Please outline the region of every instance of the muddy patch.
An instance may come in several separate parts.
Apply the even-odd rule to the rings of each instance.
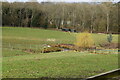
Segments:
[[[110,49],[114,49],[119,48],[120,44],[120,43],[106,43],[104,44],[100,44],[100,47],[106,48],[107,50],[107,48]]]

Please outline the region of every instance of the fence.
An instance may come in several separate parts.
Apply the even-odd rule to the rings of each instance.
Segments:
[[[11,49],[21,49],[19,50],[24,49],[32,49],[36,50],[41,49],[45,47],[45,44],[36,45],[34,44],[18,44],[14,43],[16,44],[12,43],[2,43],[2,47],[3,49],[6,48],[13,50]]]

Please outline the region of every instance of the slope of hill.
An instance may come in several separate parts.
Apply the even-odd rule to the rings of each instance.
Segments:
[[[3,74],[3,78],[33,78],[50,77],[57,78],[61,77],[66,78],[85,78],[104,72],[118,68],[118,55],[116,54],[106,54],[108,55],[102,54],[89,54],[89,52],[76,52],[72,51],[60,52],[53,52],[48,54],[38,53],[33,54],[20,51],[22,50],[20,49],[29,48],[35,48],[39,49],[43,47],[42,45],[46,44],[65,43],[73,44],[75,40],[75,35],[78,33],[73,33],[65,32],[50,30],[39,29],[23,28],[16,28],[4,27],[3,29],[2,27],[3,35],[2,33],[3,39],[2,37],[3,43],[3,53],[2,51],[3,57],[3,69],[2,67]],[[96,43],[96,45],[100,43],[106,42],[106,34],[93,34],[93,37]],[[117,42],[117,36],[119,35],[113,35],[113,42]],[[16,48],[20,48],[18,49],[12,49],[13,47]]]

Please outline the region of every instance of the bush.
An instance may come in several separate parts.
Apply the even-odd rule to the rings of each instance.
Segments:
[[[94,42],[90,33],[86,32],[82,32],[84,33],[78,33],[76,37],[76,41],[75,45],[81,47],[82,48],[86,48],[84,49],[89,48],[90,48],[94,46]]]
[[[46,48],[45,48],[40,52],[44,53],[55,52],[61,51],[64,50],[58,47],[48,47]]]
[[[109,34],[107,37],[108,42],[111,43],[112,41],[112,37],[113,39],[112,34]]]
[[[74,45],[72,44],[59,44],[58,47],[66,49],[73,49]]]

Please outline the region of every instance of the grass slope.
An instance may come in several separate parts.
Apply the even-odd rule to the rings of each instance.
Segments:
[[[50,30],[38,29],[26,28],[22,28],[18,27],[20,28],[12,27],[13,28],[9,27],[4,27],[2,28],[3,34],[2,32],[3,38],[3,43],[5,42],[6,44],[6,42],[10,43],[14,43],[14,44],[16,43],[25,44],[23,43],[28,44],[39,44],[48,43],[52,43],[54,42],[47,41],[47,39],[55,39],[55,42],[54,43],[70,43],[74,43],[75,39],[75,37],[76,33],[71,33],[58,31]],[[105,34],[94,34],[92,35],[94,40],[95,40],[96,44],[102,43],[107,41],[107,35]],[[113,35],[113,42],[118,42],[118,35]]]
[[[33,78],[48,77],[52,77],[56,78],[61,77],[68,78],[72,77],[79,78],[84,78],[104,72],[118,68],[118,55],[116,54],[102,55],[104,54],[90,54],[87,52],[63,52],[57,52],[46,54],[39,53],[37,54],[32,54],[24,52],[21,51],[21,49],[30,48],[30,44],[31,46],[31,47],[36,49],[36,45],[38,50],[44,46],[37,47],[40,45],[46,44],[63,43],[74,43],[75,39],[75,35],[78,33],[72,33],[57,31],[40,29],[22,28],[16,28],[4,27],[2,29],[3,35],[2,33],[3,39],[2,37],[3,43],[3,54],[2,52],[3,58],[3,70],[2,68],[3,74],[3,78],[29,78],[29,77]],[[106,42],[106,34],[92,34],[95,41],[97,46],[97,44]],[[118,40],[118,35],[113,35],[113,42],[117,42]],[[55,39],[55,41],[48,41],[48,39]],[[11,47],[20,48],[20,49],[11,49]],[[10,46],[9,44],[10,42]]]
[[[3,29],[2,27],[3,35],[3,40],[4,42],[19,43],[23,43],[24,45],[24,43],[28,44],[26,43],[31,44],[40,44],[45,43],[49,43],[51,42],[46,40],[49,39],[55,39],[55,42],[60,43],[60,42],[64,43],[68,42],[68,43],[72,41],[73,43],[74,38],[75,40],[74,36],[70,36],[72,35],[69,33],[59,31],[49,30],[39,29],[25,28],[16,28],[4,27]],[[75,34],[71,34],[73,35]]]
[[[91,76],[104,72],[118,68],[117,57],[117,55],[115,54],[108,55],[92,54],[76,52],[66,52],[60,53],[62,52],[55,52],[57,53],[41,54],[36,54],[30,55],[18,56],[4,57],[3,60],[3,77],[12,78],[31,78],[49,77],[57,78],[61,77],[66,78],[85,78],[89,76]]]

